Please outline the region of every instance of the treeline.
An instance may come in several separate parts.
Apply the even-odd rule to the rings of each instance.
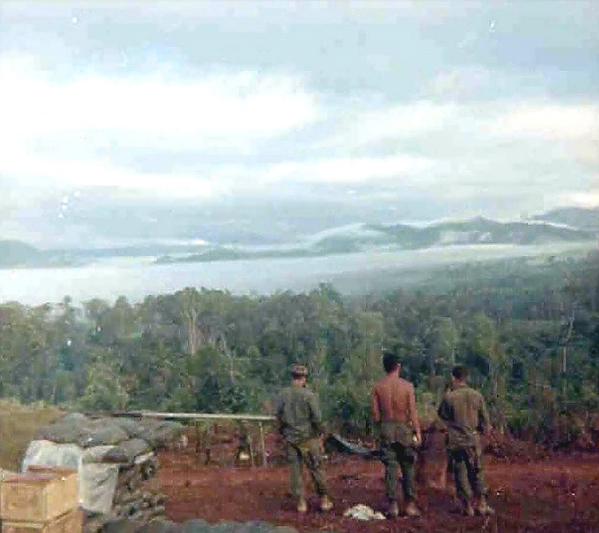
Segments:
[[[326,418],[351,430],[368,431],[369,394],[372,383],[381,376],[380,354],[383,347],[397,350],[403,360],[404,374],[416,384],[418,400],[423,411],[432,412],[445,387],[448,371],[457,362],[466,363],[472,370],[474,383],[487,394],[496,426],[537,437],[562,418],[599,410],[599,263],[596,255],[573,265],[556,277],[506,275],[476,282],[488,264],[459,271],[445,270],[442,291],[401,291],[348,299],[326,284],[306,294],[283,292],[268,296],[235,296],[228,292],[189,288],[170,295],[150,296],[135,305],[122,296],[114,304],[94,299],[77,308],[68,297],[61,304],[30,307],[14,303],[0,305],[0,396],[27,402],[40,401],[88,410],[139,408],[211,412],[263,412],[280,387],[287,383],[290,363],[302,362],[311,368],[311,385],[320,393]]]

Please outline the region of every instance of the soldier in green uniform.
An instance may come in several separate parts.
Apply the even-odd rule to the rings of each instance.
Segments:
[[[322,511],[329,511],[333,508],[333,504],[328,494],[328,490],[324,474],[322,470],[322,449],[321,438],[324,432],[321,413],[316,395],[306,387],[308,371],[304,365],[293,365],[291,369],[292,385],[284,390],[280,395],[276,404],[276,416],[279,426],[279,431],[282,436],[286,446],[288,459],[291,466],[291,490],[293,495],[297,500],[297,511],[301,513],[307,512],[307,506],[302,475],[302,468],[305,464],[311,475],[316,491],[320,497],[320,506]]]
[[[494,513],[493,509],[487,504],[487,488],[485,484],[481,441],[480,434],[487,434],[490,430],[489,418],[484,399],[480,393],[468,386],[468,370],[463,366],[457,366],[453,368],[451,377],[452,389],[447,392],[439,407],[438,415],[448,426],[447,446],[454,475],[457,494],[463,506],[463,513],[469,516],[473,516],[475,512],[482,515],[489,515]],[[476,499],[475,508],[471,504],[472,492]]]

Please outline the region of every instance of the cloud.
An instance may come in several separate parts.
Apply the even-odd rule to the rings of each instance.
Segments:
[[[452,173],[454,181],[469,180],[473,173],[482,181],[493,180],[508,182],[511,174],[519,177],[518,167],[526,165],[530,172],[556,162],[572,165],[582,164],[597,169],[599,141],[599,103],[567,103],[552,101],[544,98],[531,100],[443,101],[422,99],[412,102],[366,110],[355,111],[350,118],[341,121],[338,133],[322,143],[324,148],[334,148],[338,153],[363,154],[369,151],[415,155],[445,165],[435,164],[437,169],[442,167]],[[500,177],[493,171],[493,167],[511,170]]]
[[[570,192],[561,194],[559,200],[562,205],[575,205],[587,208],[599,206],[599,187],[587,192]],[[596,180],[599,184],[599,175]]]
[[[56,190],[68,190],[92,188],[100,188],[113,189],[117,192],[135,191],[160,197],[181,198],[189,197],[211,198],[228,190],[222,184],[196,176],[144,173],[138,173],[108,166],[101,161],[60,159],[34,157],[23,154],[23,157],[12,158],[1,164],[2,171],[19,179],[21,186],[36,186],[40,192]]]
[[[539,210],[569,203],[584,205],[597,205],[597,195],[592,193],[599,183],[599,167],[596,119],[598,106],[594,103],[567,103],[544,98],[521,100],[466,100],[462,101],[424,100],[356,112],[333,140],[336,152],[358,158],[376,151],[381,159],[398,153],[410,157],[417,157],[428,164],[405,174],[398,173],[388,178],[370,181],[383,194],[389,196],[390,203],[394,193],[388,186],[394,183],[400,196],[405,188],[469,213],[476,212],[505,216],[525,210]],[[372,199],[374,195],[364,194],[364,199]]]
[[[436,73],[423,89],[422,93],[424,98],[429,98],[437,102],[449,102],[472,103],[479,101],[523,100],[528,97],[537,98],[545,96],[547,81],[540,71],[523,72],[518,70],[495,68],[491,68],[482,64],[470,64],[443,69]]]
[[[355,112],[348,119],[342,119],[339,129],[339,133],[323,143],[323,147],[334,147],[343,149],[364,147],[376,145],[387,140],[395,140],[408,139],[426,135],[434,131],[439,131],[444,128],[448,119],[453,119],[458,111],[455,105],[451,103],[441,104],[430,101],[421,100],[415,102],[386,106],[371,110],[360,110]]]
[[[96,190],[106,201],[99,210],[126,210],[123,205],[159,204],[168,212],[201,203],[203,212],[220,203],[231,208],[228,218],[243,218],[244,201],[256,202],[256,216],[267,216],[265,205],[284,199],[308,217],[329,219],[342,204],[350,215],[388,212],[399,205],[429,214],[441,209],[493,209],[493,201],[507,210],[565,201],[594,201],[599,162],[594,23],[580,3],[547,10],[530,3],[516,9],[485,2],[347,2],[343,3],[267,2],[124,2],[108,6],[103,2],[9,2],[2,15],[3,50],[0,54],[0,201],[2,212],[29,220],[45,210],[56,218],[62,196],[77,190]],[[301,217],[290,213],[289,224]]]
[[[434,160],[406,155],[396,155],[387,157],[360,157],[334,158],[311,162],[291,162],[275,165],[265,171],[263,183],[317,183],[329,185],[350,184],[373,181],[394,177],[397,183],[417,177],[436,166]]]
[[[390,16],[399,16],[422,19],[434,22],[448,18],[457,18],[480,9],[480,2],[461,3],[429,2],[425,5],[420,2],[412,0],[390,1],[368,0],[343,2],[305,2],[301,0],[262,0],[251,2],[235,0],[224,2],[217,0],[203,0],[195,2],[176,0],[153,0],[151,4],[132,2],[115,2],[110,6],[99,0],[40,1],[30,0],[4,0],[6,14],[12,17],[35,16],[47,18],[71,17],[77,11],[104,11],[117,9],[121,13],[134,14],[139,16],[163,18],[172,15],[204,20],[213,20],[237,18],[251,18],[257,24],[265,20],[282,20],[289,21],[289,13],[298,20],[320,23],[325,16],[327,21],[362,20],[366,17],[374,21],[388,21]]]
[[[67,79],[58,79],[42,72],[31,57],[4,57],[0,58],[0,84],[3,88],[0,103],[0,174],[11,177],[13,187],[36,186],[46,189],[53,187],[111,187],[116,189],[145,191],[158,196],[178,197],[187,196],[207,198],[227,192],[230,183],[212,176],[217,172],[197,171],[143,173],[129,167],[115,166],[109,159],[110,148],[117,146],[122,150],[197,150],[199,154],[218,148],[231,153],[250,154],[263,143],[301,129],[316,120],[322,112],[315,95],[307,91],[298,77],[280,73],[261,74],[248,70],[233,72],[208,72],[185,80],[167,68],[152,75],[123,76],[82,73]]]
[[[490,130],[505,136],[521,138],[536,138],[544,140],[599,140],[599,104],[587,104],[561,105],[552,103],[542,104],[531,104],[525,105],[519,104],[502,116],[496,118]]]
[[[299,129],[316,120],[321,112],[315,95],[308,92],[299,77],[280,73],[260,74],[250,70],[234,72],[208,72],[184,79],[175,72],[166,68],[151,75],[121,76],[86,73],[59,80],[41,72],[31,58],[3,57],[0,62],[0,78],[2,87],[0,141],[8,155],[19,147],[30,152],[32,148],[64,137],[73,148],[86,152],[102,150],[113,143],[121,147],[209,149],[213,147],[250,151],[260,143]],[[104,140],[99,146],[90,146],[98,136]],[[82,154],[69,152],[69,156],[76,158]]]

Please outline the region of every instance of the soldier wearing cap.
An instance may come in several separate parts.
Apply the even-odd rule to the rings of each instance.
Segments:
[[[453,368],[451,375],[452,389],[448,391],[439,407],[438,415],[447,425],[447,447],[451,462],[455,480],[457,494],[462,504],[463,513],[468,516],[472,516],[475,512],[481,515],[490,515],[494,513],[493,509],[487,504],[487,489],[484,477],[482,450],[480,435],[489,433],[490,429],[489,417],[483,396],[477,391],[467,385],[469,373],[466,367],[459,365]],[[472,492],[476,499],[476,504],[473,509],[471,502]]]
[[[297,511],[301,513],[307,512],[307,504],[302,475],[302,468],[304,464],[309,471],[317,493],[320,497],[321,511],[331,511],[333,504],[328,494],[328,490],[324,474],[322,470],[321,438],[324,432],[324,428],[318,402],[317,396],[306,387],[308,371],[304,365],[295,365],[291,367],[292,385],[283,390],[278,399],[276,405],[276,416],[279,426],[279,431],[282,436],[286,446],[288,459],[291,466],[291,491],[297,502]]]

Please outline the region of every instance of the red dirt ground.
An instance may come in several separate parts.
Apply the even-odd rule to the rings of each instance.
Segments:
[[[490,518],[464,518],[454,512],[454,501],[450,493],[428,488],[420,488],[419,502],[424,512],[421,518],[413,520],[403,518],[393,521],[362,522],[343,518],[343,510],[361,502],[382,511],[384,502],[383,468],[380,463],[353,458],[328,464],[326,470],[336,507],[334,513],[324,514],[313,511],[302,517],[297,515],[288,496],[288,470],[281,466],[240,468],[200,465],[192,453],[164,452],[161,457],[160,479],[168,498],[167,512],[170,519],[178,522],[200,517],[213,523],[222,520],[264,520],[280,525],[289,525],[303,532],[313,530],[373,533],[393,531],[404,532],[422,532],[561,533],[599,533],[599,455],[562,456],[544,460],[513,462],[488,458],[486,468],[491,494],[490,501],[498,515]],[[310,499],[311,508],[315,508],[316,500]]]

